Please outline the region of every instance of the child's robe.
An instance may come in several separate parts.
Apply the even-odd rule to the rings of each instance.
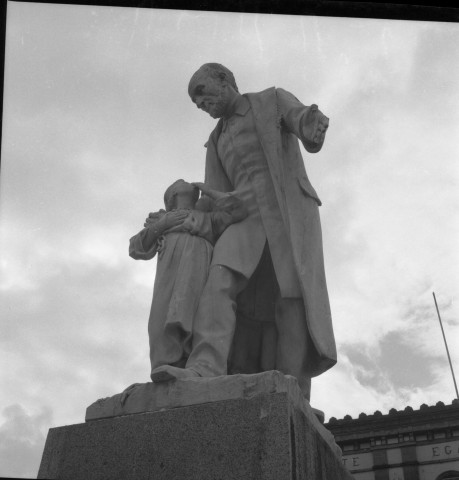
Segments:
[[[158,253],[157,265],[152,304],[148,326],[150,346],[151,369],[163,365],[183,366],[191,350],[191,343],[193,320],[208,274],[214,243],[229,224],[243,220],[248,214],[242,202],[237,195],[231,193],[216,201],[212,211],[191,210],[182,225],[168,230],[159,237],[150,249],[146,250],[142,241],[147,229],[144,229],[130,239],[129,255],[135,259],[150,260]]]

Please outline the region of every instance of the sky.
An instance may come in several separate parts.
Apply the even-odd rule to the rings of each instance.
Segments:
[[[174,180],[203,181],[206,142],[216,122],[196,109],[186,93],[189,78],[204,62],[220,62],[232,70],[241,92],[255,92],[274,85],[290,91],[306,105],[315,103],[331,120],[322,152],[303,155],[308,175],[320,197],[326,273],[338,352],[338,365],[313,381],[311,405],[324,411],[327,419],[390,410],[453,401],[455,393],[432,295],[436,293],[454,367],[459,375],[459,216],[459,51],[459,25],[452,23],[209,12],[8,2],[0,197],[0,476],[36,477],[48,428],[84,422],[85,409],[99,398],[115,395],[134,382],[149,382],[149,363],[147,327],[156,263],[135,261],[128,256],[129,238],[141,229],[148,212],[161,208],[164,191]]]

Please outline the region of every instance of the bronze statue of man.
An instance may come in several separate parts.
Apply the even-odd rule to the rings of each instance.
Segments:
[[[311,378],[322,373],[336,363],[336,353],[323,260],[321,229],[318,208],[321,203],[307,176],[299,147],[298,138],[309,153],[316,153],[322,148],[329,120],[315,105],[307,107],[289,92],[273,87],[258,93],[240,95],[233,74],[225,67],[214,62],[202,66],[190,79],[188,90],[191,100],[200,109],[219,120],[207,143],[205,182],[215,189],[224,192],[238,190],[250,213],[246,219],[227,228],[215,245],[209,276],[194,319],[192,350],[185,367],[163,366],[152,371],[151,378],[155,382],[192,376],[216,376],[225,374],[236,327],[237,303],[254,278],[259,278],[254,290],[260,304],[272,306],[272,316],[276,329],[276,343],[271,349],[271,361],[265,362],[268,367],[296,377],[305,397],[309,399]]]

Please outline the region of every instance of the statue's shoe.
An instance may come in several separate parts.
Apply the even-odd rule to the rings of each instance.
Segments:
[[[199,377],[200,376],[195,370],[187,368],[180,368],[168,365],[164,365],[156,368],[152,371],[150,376],[152,381],[155,383],[166,382],[173,380],[187,378]]]

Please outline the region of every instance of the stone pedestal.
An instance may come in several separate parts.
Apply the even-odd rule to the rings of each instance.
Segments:
[[[340,452],[331,435],[317,419],[307,401],[303,399],[295,379],[276,372],[265,372],[257,375],[237,375],[224,377],[187,379],[163,384],[140,384],[132,388],[128,396],[120,394],[96,402],[87,409],[86,423],[50,429],[47,439],[38,477],[51,479],[190,480],[348,480],[352,478],[341,465]]]

